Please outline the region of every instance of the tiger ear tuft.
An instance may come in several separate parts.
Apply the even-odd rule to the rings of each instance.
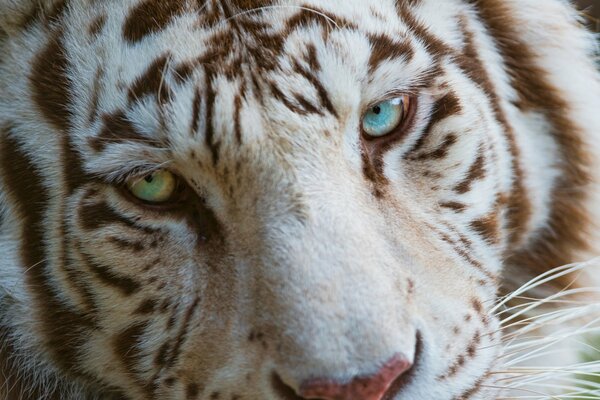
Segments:
[[[9,35],[17,31],[25,26],[30,22],[38,18],[44,18],[49,19],[58,15],[65,5],[65,0],[0,0],[0,30]]]

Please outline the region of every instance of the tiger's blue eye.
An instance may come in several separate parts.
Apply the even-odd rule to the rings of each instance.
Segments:
[[[400,97],[385,101],[370,108],[364,116],[362,122],[362,128],[365,134],[373,138],[378,138],[386,136],[394,132],[406,119],[410,100],[408,96]]]

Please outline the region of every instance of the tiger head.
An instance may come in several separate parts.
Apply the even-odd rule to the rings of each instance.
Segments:
[[[588,111],[599,108],[598,79],[587,52],[590,41],[567,4],[554,0],[541,12],[533,0],[453,0],[239,1],[130,0],[2,1],[0,81],[0,252],[0,311],[5,397],[28,394],[35,398],[296,400],[493,399],[499,395],[496,372],[501,366],[502,330],[493,309],[506,265],[547,268],[573,260],[586,246],[591,160],[585,146],[598,119]],[[563,43],[547,44],[549,35],[560,36]],[[561,72],[548,62],[559,57]]]

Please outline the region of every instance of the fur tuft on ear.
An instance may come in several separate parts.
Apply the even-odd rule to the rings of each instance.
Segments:
[[[0,30],[5,33],[10,34],[22,28],[32,21],[39,19],[51,19],[60,13],[65,4],[65,0],[0,0]]]

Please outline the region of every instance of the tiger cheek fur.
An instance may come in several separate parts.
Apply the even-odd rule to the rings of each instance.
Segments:
[[[565,187],[589,185],[596,161],[582,149],[592,142],[600,91],[597,74],[585,49],[589,40],[566,4],[552,0],[549,15],[531,16],[532,21],[572,33],[548,52],[574,61],[563,73],[586,80],[586,98],[575,80],[569,88],[540,62],[544,50],[530,51],[546,38],[520,36],[516,7],[534,7],[535,1],[466,0],[280,1],[24,1],[0,0],[1,51],[0,79],[0,395],[9,400],[27,394],[46,399],[170,399],[291,400],[494,399],[500,396],[494,372],[499,367],[502,333],[492,309],[506,267],[555,256],[545,268],[572,261],[589,249],[585,221],[592,219],[591,199],[578,193],[565,199]],[[127,180],[164,168],[180,179],[181,200],[171,208],[140,202],[128,189]],[[384,101],[404,96],[407,100],[406,125],[385,139],[367,137],[361,127],[365,111]],[[557,216],[569,212],[582,219],[578,229]],[[521,60],[531,74],[525,77],[510,69]]]

